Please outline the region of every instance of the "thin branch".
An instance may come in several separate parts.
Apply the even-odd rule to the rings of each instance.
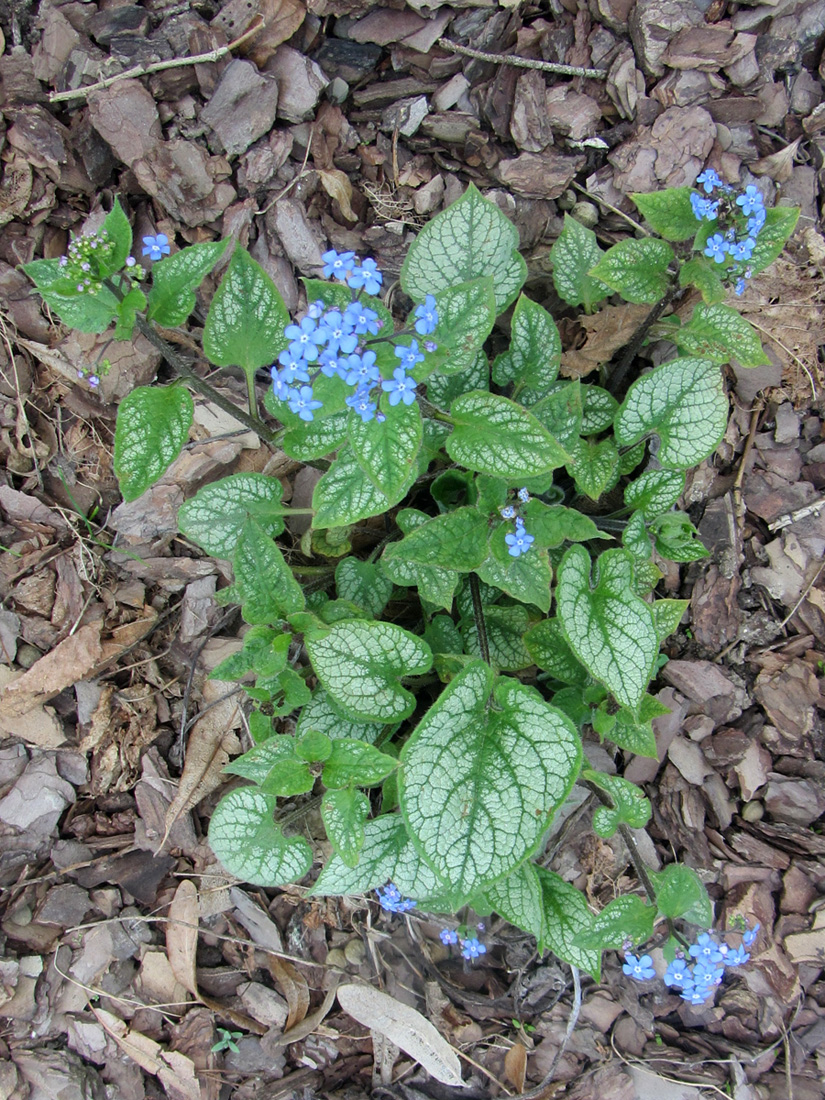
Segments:
[[[617,396],[622,390],[624,383],[636,356],[642,345],[649,330],[682,291],[675,281],[666,292],[664,296],[652,309],[636,330],[632,338],[626,347],[617,365],[612,371],[608,380],[606,387],[613,396]]]
[[[184,66],[215,62],[219,60],[241,44],[259,32],[263,26],[263,19],[257,15],[252,26],[242,35],[226,45],[201,54],[154,63],[147,66],[138,65],[115,75],[100,80],[92,84],[61,92],[51,92],[48,97],[50,103],[59,103],[87,97],[89,93],[100,90],[126,79],[137,78],[161,71]]]
[[[448,50],[476,59],[496,64],[505,64],[520,68],[533,69],[560,75],[579,77],[588,77],[596,79],[606,79],[608,74],[607,70],[588,68],[534,60],[520,57],[518,55],[491,53],[458,44],[447,38],[442,37],[437,40],[438,45]]]

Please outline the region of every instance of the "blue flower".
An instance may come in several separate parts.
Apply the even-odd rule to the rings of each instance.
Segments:
[[[379,381],[380,375],[376,362],[376,354],[371,351],[366,351],[361,354],[354,353],[347,358],[345,381],[347,385],[361,386],[367,383],[373,383]]]
[[[346,404],[352,408],[360,415],[362,422],[366,423],[375,417],[377,406],[371,399],[369,388],[362,387],[346,398]]]
[[[278,361],[281,365],[283,369],[280,373],[280,379],[289,385],[296,381],[300,381],[309,382],[309,374],[306,368],[307,364],[302,357],[293,355],[290,350],[285,350],[280,355]]]
[[[715,187],[722,185],[722,180],[713,169],[707,169],[696,178],[696,183],[702,186],[706,194],[711,194]]]
[[[343,379],[348,371],[344,360],[335,353],[325,349],[321,354],[318,361],[321,371],[326,377],[333,377],[337,376]]]
[[[637,957],[631,954],[626,954],[625,958],[626,960],[622,968],[624,973],[636,981],[645,981],[655,976],[655,970],[652,964],[651,956],[646,954],[640,957]]]
[[[466,959],[474,959],[487,952],[486,946],[479,941],[477,937],[462,940],[461,955]]]
[[[750,954],[745,949],[743,944],[735,949],[730,951],[726,959],[726,965],[734,967],[741,966],[748,962],[750,958]]]
[[[438,346],[436,342],[429,340],[424,342],[424,347],[425,351],[431,354],[437,350]]]
[[[709,987],[715,986],[720,984],[724,975],[724,965],[718,966],[707,960],[701,959],[695,963],[693,970],[693,976],[694,984],[698,987],[704,986]]]
[[[419,350],[418,341],[412,340],[409,346],[399,345],[395,347],[395,353],[401,361],[401,365],[407,370],[412,370],[416,364],[424,360],[424,356]]]
[[[516,515],[516,511],[513,505],[506,505],[499,510],[501,514],[504,519],[510,520],[514,519]]]
[[[682,999],[693,1005],[704,1004],[713,994],[713,990],[706,987],[700,987],[693,986],[685,988],[681,994]]]
[[[284,329],[284,336],[290,341],[289,353],[297,358],[302,358],[309,362],[314,362],[318,357],[318,346],[326,342],[327,336],[324,330],[318,327],[317,322],[312,317],[306,317],[298,324],[291,324]]]
[[[364,306],[358,301],[347,306],[344,315],[345,321],[352,326],[352,331],[359,334],[364,334],[368,332],[373,335],[377,334],[382,326],[381,322],[376,311]]]
[[[401,401],[408,406],[415,402],[416,381],[405,374],[404,366],[399,366],[393,372],[393,381],[383,381],[382,386],[383,390],[389,394],[389,404],[394,407]]]
[[[352,251],[340,253],[332,249],[324,253],[321,258],[324,264],[323,272],[324,278],[335,278],[344,283],[347,279],[348,273],[351,269],[355,255]]]
[[[719,962],[723,957],[721,950],[720,952],[718,942],[707,933],[703,933],[698,938],[696,944],[689,947],[689,953],[693,958],[708,962]]]
[[[689,966],[686,960],[681,958],[675,958],[668,966],[663,977],[664,982],[668,987],[673,986],[687,989],[693,986],[694,982]]]
[[[163,255],[170,255],[170,248],[168,238],[165,234],[160,233],[155,236],[147,236],[143,237],[143,246],[142,255],[149,257],[150,261],[156,261],[161,259]]]
[[[748,232],[751,236],[756,237],[766,222],[766,213],[764,207],[757,209],[747,222],[747,228]]]
[[[722,234],[715,233],[708,241],[704,250],[704,255],[713,259],[717,263],[724,263],[726,255],[729,249],[729,245]]]
[[[383,282],[383,274],[378,270],[375,260],[367,258],[348,275],[347,282],[351,289],[359,289],[364,288],[369,295],[376,295],[379,291]]]
[[[764,208],[764,200],[758,188],[754,185],[748,185],[743,193],[738,196],[735,203],[742,208],[742,213],[747,216],[753,214],[759,210]]]
[[[393,883],[389,883],[383,890],[379,888],[376,891],[381,907],[387,911],[399,913],[408,911],[416,906],[416,901],[411,899],[403,899],[397,887]]]
[[[291,393],[288,399],[288,406],[291,412],[298,414],[301,419],[305,421],[312,421],[314,418],[313,414],[314,410],[322,407],[322,402],[313,399],[313,391],[311,385],[304,385],[298,390]]]
[[[507,545],[509,554],[514,557],[518,557],[522,554],[527,552],[534,541],[534,536],[527,534],[523,522],[520,518],[516,518],[516,531],[505,536],[505,542]]]
[[[737,296],[741,296],[745,289],[746,285],[746,281],[744,277],[740,277],[737,281],[735,287],[735,292]]]
[[[753,929],[749,929],[743,934],[742,941],[745,947],[751,947],[755,941],[761,926],[758,922]]]
[[[755,246],[755,242],[752,237],[748,237],[729,246],[728,252],[735,261],[743,261],[751,259]]]
[[[322,317],[319,327],[318,332],[324,335],[327,350],[334,353],[340,351],[347,355],[354,352],[358,343],[357,336],[353,333],[351,324],[346,313],[342,315],[338,310],[331,310]]]
[[[718,209],[718,203],[700,196],[692,192],[690,200],[694,215],[699,220],[707,219],[712,220],[716,218]]]
[[[417,319],[414,327],[416,332],[420,335],[428,335],[434,332],[438,324],[438,314],[435,297],[429,293],[423,303],[416,307],[414,314]]]
[[[530,494],[526,488],[520,488],[517,493],[518,499],[522,504],[528,503],[530,499]]]
[[[440,933],[440,939],[444,945],[452,945],[458,943],[458,935],[456,931],[448,929],[442,929]]]

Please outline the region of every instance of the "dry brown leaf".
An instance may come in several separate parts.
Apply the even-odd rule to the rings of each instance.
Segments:
[[[241,744],[233,730],[241,725],[240,709],[237,695],[220,699],[233,686],[225,682],[206,680],[202,694],[205,707],[210,706],[192,728],[186,752],[184,767],[177,792],[167,811],[164,836],[157,850],[162,850],[172,826],[178,818],[223,783],[223,769],[231,757],[241,751]]]
[[[46,702],[74,683],[87,677],[100,661],[102,654],[100,639],[100,623],[92,623],[81,628],[58,644],[55,648],[34,663],[30,669],[6,687],[0,699],[0,718],[12,718],[22,715]]]
[[[198,891],[195,883],[185,878],[179,885],[169,908],[168,921],[166,928],[166,946],[170,965],[173,973],[178,982],[197,998],[198,994],[196,975],[196,957],[198,937],[199,909]]]
[[[271,1045],[274,1050],[302,1040],[311,1034],[325,1018],[331,1009],[337,993],[337,977],[327,993],[320,1007],[295,1026],[290,1032],[273,1039]]]
[[[358,217],[353,211],[351,205],[353,190],[349,179],[343,171],[336,169],[330,170],[319,170],[318,174],[321,183],[328,195],[337,202],[345,218],[352,221],[357,221]]]
[[[170,1100],[201,1100],[201,1089],[195,1074],[195,1066],[191,1059],[177,1051],[166,1051],[161,1045],[142,1033],[129,1028],[125,1022],[112,1014],[92,1005],[92,1010],[102,1026],[128,1056],[147,1072],[158,1077]]]
[[[504,1063],[505,1073],[508,1079],[520,1094],[524,1089],[527,1064],[527,1050],[520,1042],[516,1042],[506,1053]]]
[[[380,1033],[422,1065],[424,1069],[441,1082],[456,1087],[464,1086],[458,1054],[428,1020],[415,1009],[374,988],[359,984],[348,984],[338,988],[338,999],[342,1008],[359,1023]]]
[[[270,955],[267,959],[268,966],[272,976],[279,985],[287,1001],[289,1013],[283,1029],[287,1035],[290,1030],[305,1019],[309,1007],[310,1001],[307,982],[292,963]]]
[[[584,330],[586,335],[585,344],[581,348],[568,350],[562,353],[560,373],[563,377],[580,378],[590,373],[610,360],[614,353],[626,345],[638,327],[651,310],[648,305],[628,303],[616,306],[606,306],[592,316],[581,315],[576,321]]]
[[[753,173],[760,176],[765,175],[777,182],[786,182],[791,178],[794,158],[802,138],[798,138],[783,149],[760,159],[752,163],[748,166]]]

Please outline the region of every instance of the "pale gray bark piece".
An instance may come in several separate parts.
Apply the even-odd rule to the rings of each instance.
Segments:
[[[246,151],[251,144],[270,130],[275,122],[278,104],[278,83],[271,77],[260,73],[250,61],[235,59],[226,67],[213,94],[201,113],[201,120],[211,127],[228,156],[236,156]]]

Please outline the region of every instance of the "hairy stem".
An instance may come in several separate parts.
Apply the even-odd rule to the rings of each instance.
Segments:
[[[612,395],[617,396],[623,392],[625,381],[635,358],[650,328],[662,315],[667,308],[681,292],[681,288],[674,282],[668,289],[663,297],[652,309],[639,326],[625,349],[618,363],[611,373],[605,386]]]

